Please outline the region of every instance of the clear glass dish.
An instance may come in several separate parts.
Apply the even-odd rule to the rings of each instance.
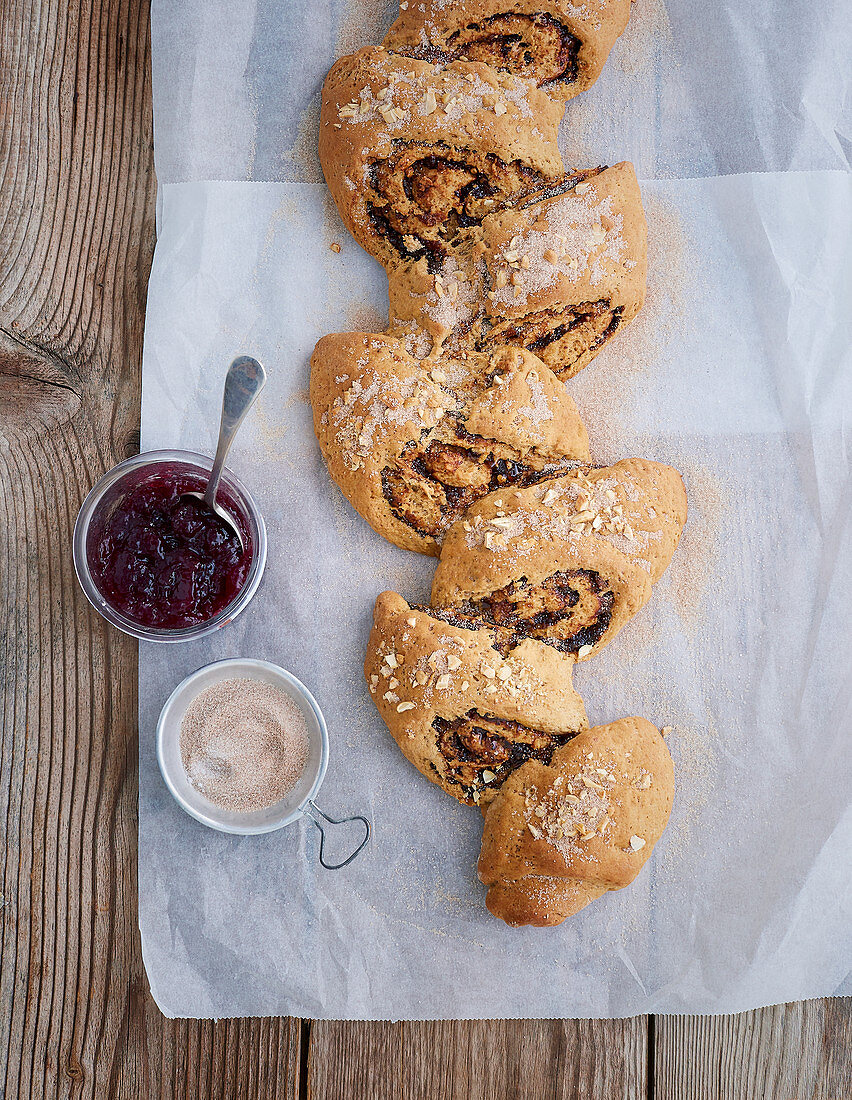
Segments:
[[[231,622],[249,603],[258,589],[266,565],[267,539],[263,518],[254,500],[238,479],[227,468],[223,472],[220,492],[232,499],[245,523],[251,543],[252,559],[245,582],[232,602],[212,617],[200,623],[178,628],[157,628],[139,624],[114,607],[97,586],[89,564],[88,546],[90,531],[132,489],[161,466],[175,467],[206,477],[212,467],[212,458],[182,450],[158,450],[143,453],[126,460],[107,472],[95,485],[85,499],[76,520],[73,541],[73,554],[75,569],[83,591],[95,609],[110,623],[129,635],[146,640],[173,642],[196,639],[212,633]]]

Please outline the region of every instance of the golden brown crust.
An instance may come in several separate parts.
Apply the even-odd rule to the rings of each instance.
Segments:
[[[574,402],[549,370],[530,353],[507,349],[462,360],[422,363],[407,352],[403,338],[359,333],[328,335],[317,344],[312,360],[310,391],[316,433],[330,472],[350,502],[379,533],[403,548],[437,555],[445,530],[477,499],[499,485],[534,480],[588,458],[588,439]]]
[[[660,731],[644,719],[632,717],[589,729],[555,751],[549,765],[531,760],[509,776],[487,809],[478,871],[480,879],[489,889],[487,904],[490,911],[511,924],[556,925],[605,891],[623,888],[635,879],[668,823],[674,791],[673,765]]]
[[[635,316],[644,302],[647,268],[647,227],[633,165],[623,162],[612,167],[567,175],[558,187],[487,215],[454,243],[437,263],[433,254],[413,262],[398,258],[388,265],[391,326],[414,321],[429,332],[433,357],[446,342],[448,354],[458,347],[520,346],[536,352],[560,378],[571,377],[591,360],[614,333]]]
[[[363,671],[378,709],[404,754],[428,778],[460,801],[487,810],[479,869],[491,911],[511,924],[552,925],[635,876],[665,826],[671,803],[671,761],[655,729],[639,718],[588,730],[584,706],[572,686],[573,664],[605,645],[644,603],[675,549],[687,513],[682,481],[675,470],[634,458],[600,470],[589,465],[587,434],[561,382],[579,371],[644,304],[648,232],[632,165],[564,171],[556,140],[563,102],[593,82],[629,16],[630,0],[419,0],[403,6],[382,47],[368,47],[335,63],[323,87],[319,159],[346,228],[389,273],[389,332],[325,336],[313,352],[310,388],[315,430],[333,480],[376,531],[403,548],[441,556],[429,607],[411,607],[395,592],[379,595]]]
[[[533,81],[556,97],[567,100],[592,85],[597,78],[614,43],[626,27],[630,12],[630,0],[587,0],[581,5],[561,0],[463,0],[451,4],[444,0],[414,0],[400,7],[400,13],[384,40],[386,48],[421,56],[474,57]]]
[[[479,63],[457,62],[443,66],[394,54],[381,47],[366,47],[335,62],[323,86],[320,126],[320,158],[327,184],[348,230],[368,252],[385,263],[408,250],[392,244],[389,235],[412,236],[411,255],[417,255],[421,239],[443,252],[443,243],[469,219],[475,221],[488,207],[482,204],[488,196],[506,201],[561,178],[564,170],[555,139],[562,107],[527,82]],[[383,229],[381,218],[392,219]]]
[[[462,608],[525,633],[533,632],[585,660],[607,644],[650,597],[651,589],[671,560],[686,519],[686,496],[681,477],[673,468],[636,458],[621,461],[610,467],[580,468],[534,486],[491,493],[477,502],[447,533],[431,591],[434,606]],[[538,592],[555,576],[566,583],[563,603],[554,606],[552,588],[544,597],[548,606],[534,604]],[[599,598],[611,593],[594,625],[578,620],[596,591]],[[596,574],[596,587],[586,600],[569,574]],[[545,619],[540,632],[532,625]]]
[[[412,608],[397,593],[385,592],[377,598],[364,668],[366,680],[381,715],[406,757],[428,778],[463,803],[486,805],[510,772],[533,753],[548,760],[556,744],[588,726],[584,707],[571,682],[573,658],[527,639],[507,647],[499,631],[475,626],[469,627],[441,618],[440,609]],[[472,714],[476,716],[462,732],[467,747],[454,736],[453,722]],[[485,745],[475,729],[486,732],[491,742]]]
[[[538,354],[561,379],[571,377],[589,362],[617,329],[632,320],[644,302],[647,271],[647,227],[633,165],[623,162],[584,179],[563,194],[525,203],[518,208],[501,211],[486,219],[482,228],[483,254],[487,271],[486,320],[481,331],[485,346],[522,345]],[[518,257],[510,265],[506,257]]]

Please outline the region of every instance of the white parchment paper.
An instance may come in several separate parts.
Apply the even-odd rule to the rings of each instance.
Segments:
[[[851,37],[839,4],[714,5],[641,0],[599,83],[570,112],[563,136],[567,160],[587,164],[633,156],[640,171],[650,233],[649,299],[643,313],[571,384],[599,462],[634,454],[674,463],[685,475],[692,510],[681,547],[648,606],[575,681],[594,723],[633,713],[670,726],[678,787],[671,825],[633,887],[608,896],[555,930],[511,930],[487,915],[475,870],[482,820],[421,778],[402,757],[374,710],[360,672],[374,597],[387,587],[415,600],[426,597],[435,563],[387,545],[352,511],[328,477],[314,440],[307,394],[309,352],[324,332],[384,325],[385,273],[346,236],[315,169],[313,122],[321,77],[341,50],[378,38],[393,12],[356,6],[158,1],[153,8],[159,238],[149,292],[143,375],[142,445],[212,449],[224,368],[237,351],[257,355],[271,378],[229,461],[253,491],[268,521],[270,554],[262,589],[243,616],[212,639],[181,646],[140,647],[140,922],[153,995],[166,1014],[182,1016],[299,1015],[320,1018],[435,1018],[619,1016],[642,1012],[721,1012],[852,990],[852,629],[848,610],[852,579],[852,368],[852,178],[848,172],[849,118],[843,115]],[[159,708],[181,677],[211,659],[252,655],[282,663],[309,684],[329,719],[332,757],[319,802],[331,813],[366,812],[374,823],[374,843],[353,865],[335,874],[317,868],[317,837],[307,823],[259,839],[220,836],[188,818],[172,801],[157,771],[153,735]]]

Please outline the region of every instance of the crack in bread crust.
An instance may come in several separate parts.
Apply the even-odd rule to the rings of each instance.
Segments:
[[[466,601],[462,606],[463,612],[498,626],[511,629],[521,638],[534,638],[563,652],[576,653],[584,646],[596,644],[607,630],[612,617],[614,594],[600,574],[592,569],[557,571],[533,586],[523,577],[481,599]]]
[[[368,175],[372,196],[367,206],[374,229],[385,236],[401,256],[414,260],[427,253],[445,254],[447,244],[462,230],[481,223],[482,219],[496,207],[509,205],[546,187],[547,178],[517,160],[507,164],[494,154],[471,149],[460,149],[441,142],[429,143],[396,141],[390,158],[371,162]]]
[[[529,486],[565,471],[577,464],[569,458],[558,462],[543,462],[534,455],[521,455],[507,445],[473,436],[457,425],[452,443],[433,438],[425,449],[413,441],[395,463],[381,471],[382,491],[394,516],[419,533],[439,540],[452,524],[479,498],[499,488]]]
[[[437,746],[447,765],[447,779],[462,788],[462,800],[468,804],[476,804],[483,789],[498,789],[510,773],[532,758],[549,765],[554,749],[570,740],[580,731],[558,734],[553,734],[527,727],[518,722],[499,718],[472,709],[464,715],[451,720],[436,717],[432,724],[438,735]],[[491,779],[484,778],[483,772],[494,773]]]
[[[558,82],[570,83],[576,80],[578,71],[577,58],[580,42],[564,25],[547,13],[523,14],[508,12],[495,14],[477,23],[471,23],[447,36],[445,48],[451,57],[483,62],[500,71],[506,71],[528,79],[534,79],[539,87]]]
[[[529,314],[518,322],[507,322],[493,328],[482,341],[483,347],[510,346],[521,346],[534,353],[561,379],[569,378],[580,369],[615,333],[622,323],[623,306],[612,308],[608,298],[592,302],[580,303],[559,312],[551,311]]]

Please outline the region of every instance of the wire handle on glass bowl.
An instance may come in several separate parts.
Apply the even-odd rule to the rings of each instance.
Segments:
[[[361,815],[355,815],[339,819],[334,819],[325,814],[313,801],[309,800],[302,809],[303,814],[310,819],[320,832],[321,837],[319,855],[319,862],[325,869],[332,870],[342,869],[352,862],[363,849],[370,839],[371,829],[369,821]],[[328,824],[336,826],[345,824],[352,821],[359,821],[364,825],[365,835],[353,852],[342,863],[332,864],[325,862],[324,857],[325,832],[322,824],[311,811],[315,812]]]

